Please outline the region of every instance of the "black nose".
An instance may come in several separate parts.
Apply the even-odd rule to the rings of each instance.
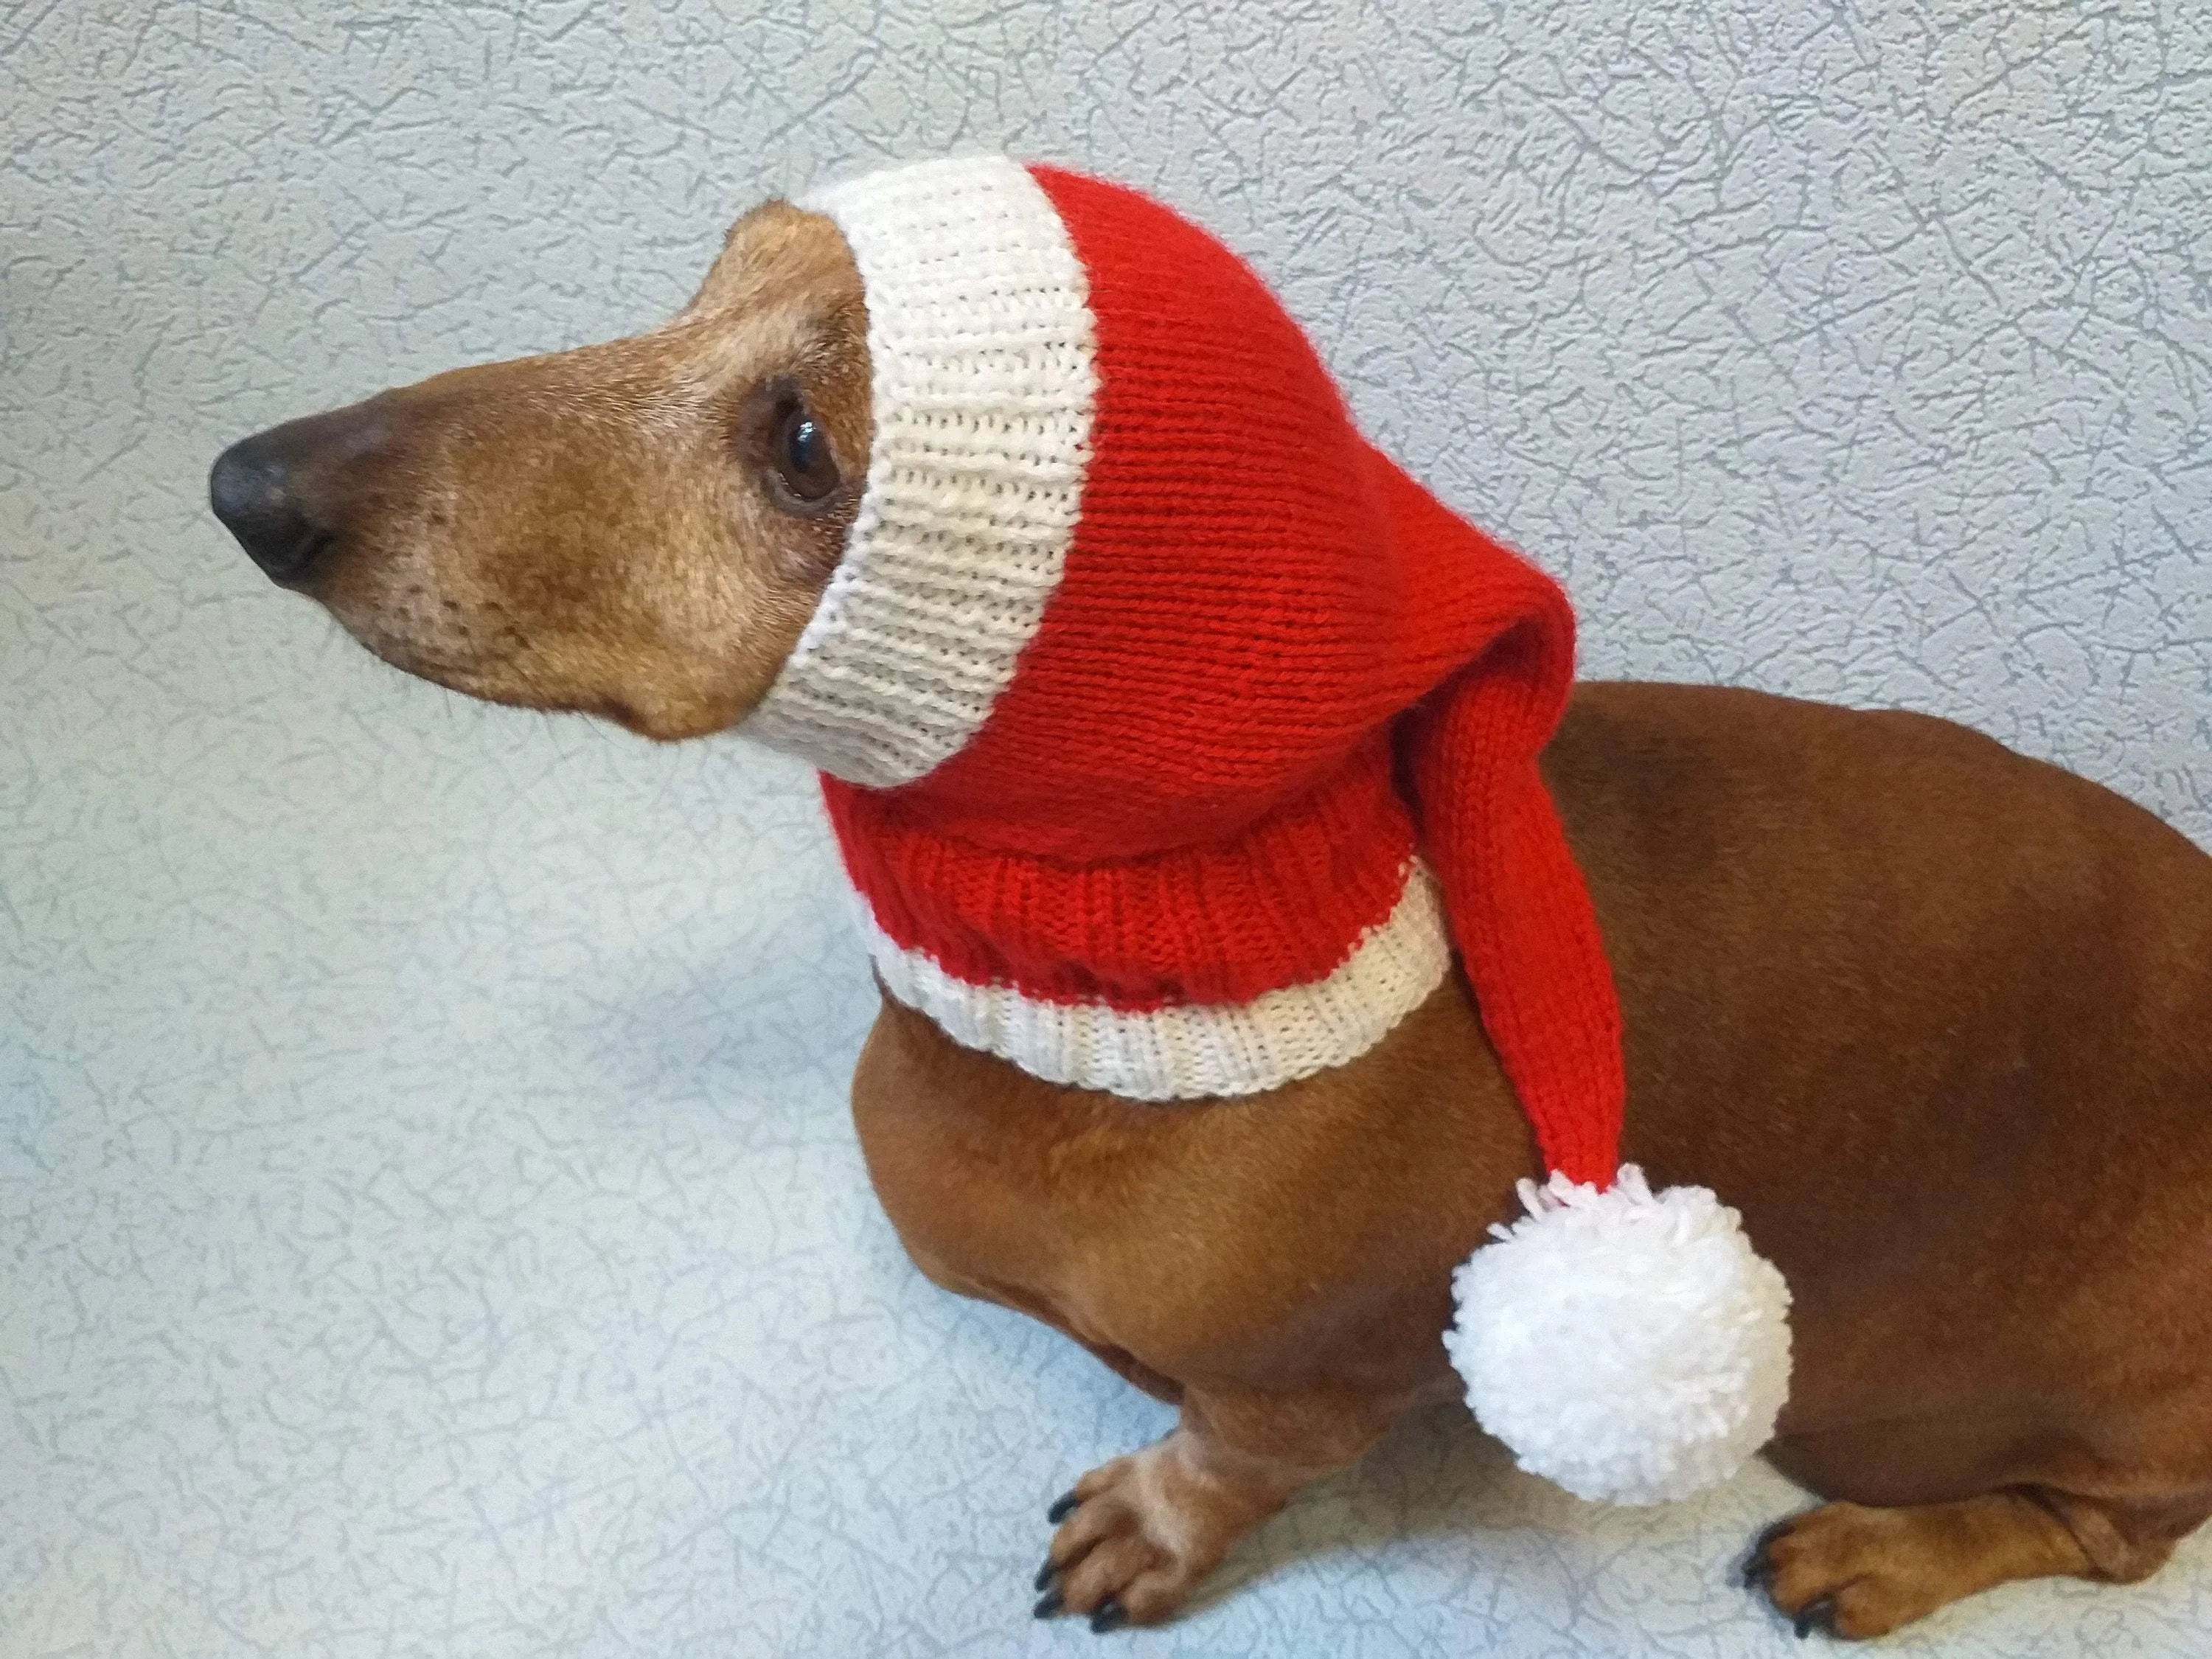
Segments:
[[[347,473],[382,445],[386,422],[368,405],[356,405],[271,428],[231,446],[215,462],[210,476],[210,502],[214,513],[258,566],[280,585],[301,587],[310,583],[340,542],[343,526],[335,501]]]
[[[312,520],[298,499],[293,459],[267,441],[274,434],[265,433],[244,440],[224,452],[215,463],[210,478],[210,501],[216,516],[228,527],[255,562],[276,582],[303,580],[336,539],[335,532]]]

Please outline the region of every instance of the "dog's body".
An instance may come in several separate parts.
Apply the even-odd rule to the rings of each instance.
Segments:
[[[2212,1510],[2212,1206],[2202,1196],[2212,1177],[2212,860],[2119,798],[1948,723],[1910,714],[1854,713],[1740,691],[1608,684],[1582,687],[1545,768],[1604,925],[1626,1012],[1632,1109],[1626,1152],[1662,1180],[1727,1191],[1794,1290],[1797,1369],[1771,1458],[1816,1492],[1863,1505],[1935,1506],[2015,1489],[1975,1516],[1988,1547],[1942,1561],[1887,1546],[1906,1519],[1956,1530],[1945,1510],[1822,1510],[1774,1542],[1778,1599],[1792,1613],[1836,1595],[1838,1627],[1869,1633],[2021,1570],[2140,1577]],[[1161,1469],[1108,1466],[1078,1491],[1115,1496],[1091,1520],[1116,1537],[1176,1494],[1194,1565],[1208,1567],[1237,1531],[1304,1480],[1358,1454],[1407,1406],[1455,1389],[1441,1345],[1451,1267],[1514,1210],[1514,1182],[1537,1171],[1535,1152],[1465,993],[1455,981],[1362,1062],[1257,1098],[1176,1111],[1059,1090],[951,1042],[926,1018],[888,1000],[855,1079],[855,1113],[877,1187],[915,1260],[941,1285],[1017,1306],[1073,1334],[1132,1381],[1184,1405],[1185,1428],[1147,1455]],[[1175,1464],[1193,1458],[1218,1478],[1181,1492]]]
[[[1771,1458],[1833,1503],[1777,1532],[1753,1563],[1786,1613],[1871,1635],[2002,1579],[2057,1572],[2124,1580],[2151,1571],[2212,1507],[2212,858],[2119,797],[1945,722],[1711,689],[1586,685],[1543,762],[1599,915],[1624,1006],[1631,1103],[1623,1153],[1663,1182],[1723,1192],[1793,1290],[1796,1370]],[[1174,1435],[1086,1476],[1059,1509],[1042,1605],[1148,1621],[1170,1615],[1238,1534],[1308,1480],[1355,1458],[1407,1407],[1455,1390],[1442,1344],[1452,1267],[1515,1210],[1514,1183],[1539,1172],[1535,1150],[1462,983],[1454,977],[1362,1060],[1258,1097],[1170,1107],[1057,1088],[951,1040],[888,997],[855,1075],[854,1112],[873,1179],[902,1238],[933,1279],[1048,1321],[1183,1413]],[[605,712],[661,738],[722,729],[759,701],[834,562],[839,495],[776,518],[739,483],[765,440],[744,435],[763,386],[799,384],[854,477],[868,442],[857,284],[831,228],[779,204],[741,222],[708,286],[673,325],[642,339],[449,377],[265,435],[216,495],[254,556],[403,666],[495,700]],[[689,435],[685,423],[741,433],[736,459]]]

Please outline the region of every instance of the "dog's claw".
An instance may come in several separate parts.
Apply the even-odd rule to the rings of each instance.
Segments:
[[[1753,1540],[1741,1572],[1742,1582],[1747,1588],[1759,1589],[1771,1584],[1778,1569],[1770,1555],[1770,1547],[1792,1528],[1797,1517],[1789,1516],[1773,1522],[1760,1531]]]
[[[1079,1507],[1082,1500],[1075,1491],[1071,1489],[1054,1501],[1047,1510],[1047,1520],[1055,1525],[1063,1521]]]
[[[1832,1635],[1833,1597],[1823,1596],[1808,1604],[1796,1615],[1793,1626],[1798,1639],[1805,1639],[1816,1627]]]
[[[1033,1583],[1033,1589],[1042,1592],[1050,1584],[1060,1569],[1048,1557],[1036,1574]]]
[[[1116,1598],[1108,1597],[1092,1613],[1090,1623],[1091,1631],[1096,1634],[1105,1634],[1120,1628],[1128,1622],[1128,1614]]]
[[[1033,1608],[1033,1617],[1041,1620],[1053,1618],[1064,1610],[1064,1601],[1061,1589],[1055,1584],[1037,1600]]]

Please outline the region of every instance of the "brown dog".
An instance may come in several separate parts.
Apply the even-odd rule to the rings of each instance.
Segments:
[[[1661,1183],[1695,1182],[1726,1194],[1795,1293],[1796,1377],[1769,1457],[1832,1502],[1769,1533],[1750,1571],[1798,1626],[1870,1637],[2002,1580],[2057,1573],[2124,1582],[2151,1573],[2212,1507],[2212,859],[2126,800],[1947,722],[1709,688],[1583,685],[1543,766],[1601,918],[1624,1007],[1631,1106],[1623,1153]],[[1057,1087],[950,1041],[930,1020],[888,998],[856,1071],[854,1111],[873,1180],[908,1250],[936,1283],[1043,1319],[1182,1413],[1165,1440],[1091,1472],[1058,1506],[1039,1611],[1092,1613],[1097,1626],[1169,1617],[1240,1534],[1305,1482],[1358,1457],[1407,1407],[1457,1391],[1443,1346],[1451,1269],[1509,1214],[1537,1155],[1462,983],[1452,980],[1362,1060],[1258,1097],[1168,1108]],[[215,508],[270,576],[318,599],[370,648],[403,669],[494,702],[597,713],[660,740],[719,732],[740,722],[775,678],[838,557],[871,444],[864,292],[842,239],[828,220],[773,202],[741,220],[699,294],[672,323],[641,338],[448,374],[247,439],[216,464]]]

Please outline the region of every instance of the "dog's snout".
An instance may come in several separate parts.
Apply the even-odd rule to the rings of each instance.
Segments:
[[[345,465],[374,452],[383,442],[384,422],[356,407],[289,422],[241,440],[218,456],[210,475],[210,501],[213,512],[262,570],[281,586],[307,586],[339,541],[343,526],[331,496],[335,474]]]

